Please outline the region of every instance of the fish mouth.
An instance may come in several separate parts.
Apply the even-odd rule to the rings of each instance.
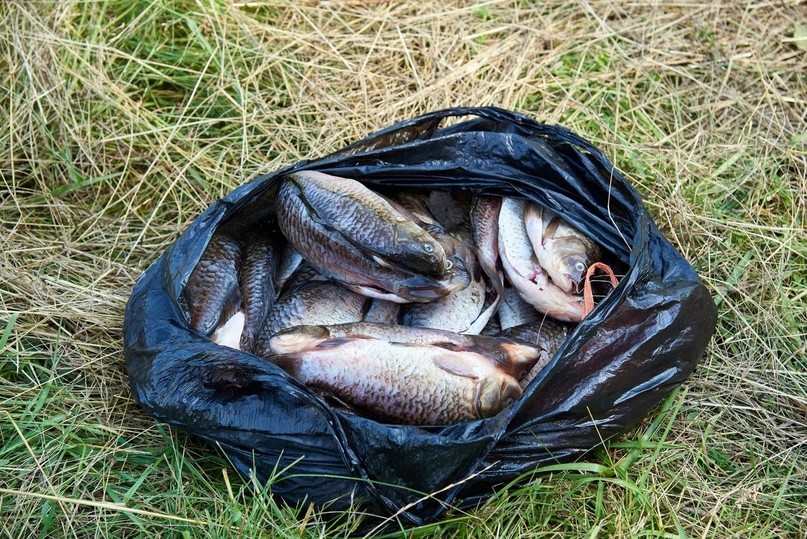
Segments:
[[[485,378],[480,382],[475,400],[476,404],[476,411],[479,418],[486,418],[495,415],[507,407],[513,404],[522,394],[522,390],[514,378],[506,376],[491,378]]]

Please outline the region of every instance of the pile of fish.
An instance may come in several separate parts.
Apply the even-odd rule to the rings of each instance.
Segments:
[[[493,416],[512,403],[561,346],[574,323],[584,318],[582,300],[578,289],[588,267],[602,256],[598,246],[551,211],[524,200],[446,191],[387,193],[374,192],[358,181],[311,171],[288,174],[279,184],[275,200],[276,220],[265,228],[219,231],[214,235],[182,294],[191,324],[215,342],[255,354],[279,366],[338,408],[382,421],[411,424],[448,424]]]

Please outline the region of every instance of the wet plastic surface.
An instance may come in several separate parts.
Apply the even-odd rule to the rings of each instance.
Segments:
[[[436,112],[394,125],[325,158],[301,163],[245,184],[211,206],[138,280],[127,307],[124,325],[126,364],[134,397],[156,419],[220,445],[244,475],[252,468],[261,482],[283,467],[294,465],[273,482],[272,492],[294,504],[305,499],[337,509],[359,500],[369,511],[382,516],[395,514],[405,524],[419,524],[440,518],[447,504],[470,505],[485,499],[499,486],[540,465],[573,459],[630,427],[690,375],[715,330],[716,306],[689,263],[670,245],[646,213],[639,196],[600,151],[563,127],[540,124],[525,116],[495,108],[461,108]],[[387,425],[332,409],[307,388],[264,359],[212,343],[190,326],[181,303],[181,292],[214,231],[221,227],[240,228],[271,219],[274,189],[282,174],[306,168],[356,179],[373,188],[440,188],[528,198],[558,213],[606,249],[628,270],[620,283],[577,328],[519,401],[493,418],[442,427]],[[448,117],[463,117],[464,121],[440,128]]]

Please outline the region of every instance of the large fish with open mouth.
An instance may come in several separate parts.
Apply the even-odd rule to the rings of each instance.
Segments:
[[[381,243],[375,244],[372,249],[364,249],[356,239],[347,237],[329,221],[322,218],[315,207],[311,205],[300,185],[307,182],[298,180],[284,180],[279,187],[276,206],[279,226],[288,240],[303,257],[323,275],[362,295],[400,303],[433,301],[465,287],[471,282],[468,273],[454,262],[449,262],[442,247],[427,232],[428,239],[413,241],[419,245],[438,245],[430,249],[430,255],[440,255],[442,261],[436,263],[436,267],[442,268],[444,273],[437,275],[428,275],[411,271],[412,263],[406,270],[401,263],[403,256],[397,246],[401,241],[386,243],[395,244],[392,258],[384,258],[384,234],[379,235]],[[354,217],[363,219],[366,230],[376,227],[389,230],[392,225],[383,223],[385,213],[374,214],[364,210],[353,212]],[[347,214],[351,207],[360,203],[351,198],[331,197],[333,206],[342,206]],[[366,231],[363,241],[369,241],[373,234]],[[333,216],[333,208],[329,208],[327,215]],[[409,221],[411,225],[422,231],[420,227]]]
[[[526,229],[539,263],[549,276],[553,283],[567,293],[576,292],[579,284],[582,280],[588,267],[601,258],[601,251],[596,244],[555,213],[536,204],[528,204],[524,212]]]
[[[500,257],[506,274],[511,283],[518,291],[522,298],[541,312],[560,320],[574,322],[582,320],[583,316],[582,298],[568,293],[553,283],[538,262],[527,233],[524,217],[526,202],[522,199],[504,198],[499,216],[498,244]]]
[[[211,239],[190,277],[183,293],[189,312],[191,326],[208,336],[219,326],[229,319],[241,307],[241,295],[239,285],[239,274],[241,269],[242,245],[240,241],[226,233],[217,233]]]
[[[355,408],[387,421],[410,424],[448,424],[493,416],[517,399],[522,391],[516,380],[478,353],[465,351],[453,351],[438,347],[361,338],[339,338],[326,341],[298,353],[271,357],[271,361],[308,386],[331,393]]]

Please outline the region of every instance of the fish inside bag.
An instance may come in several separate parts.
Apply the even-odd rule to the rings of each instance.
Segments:
[[[451,507],[474,506],[493,494],[496,488],[543,464],[577,458],[633,425],[690,375],[715,330],[716,308],[709,293],[687,261],[670,245],[645,211],[638,194],[599,150],[564,127],[541,124],[521,114],[494,108],[459,108],[439,111],[393,125],[324,158],[302,162],[244,184],[208,208],[137,281],[127,306],[124,327],[126,365],[134,398],[155,418],[220,446],[242,474],[272,481],[271,492],[293,504],[306,500],[337,510],[358,503],[370,513],[412,525],[437,520]],[[616,288],[601,287],[592,313],[576,309],[579,281],[590,260],[569,255],[565,264],[556,264],[552,256],[575,241],[622,276]],[[489,216],[498,207],[498,242],[505,245],[506,258],[491,261],[480,248],[471,263],[462,245],[495,241],[484,226],[445,235],[442,225],[460,229],[465,215]],[[440,382],[447,392],[427,395],[414,407],[406,386],[367,390],[356,374],[378,368],[387,378],[404,368],[408,384]],[[392,201],[351,206],[350,220],[334,211],[330,181],[318,182],[324,177],[355,179],[339,196],[367,189]],[[347,263],[340,271],[308,241],[320,233],[324,239],[335,230],[340,234],[337,247],[371,261],[368,271]],[[547,284],[572,307],[538,315],[538,330],[523,330],[512,316],[544,307],[533,293]],[[473,311],[440,337],[433,320],[442,300],[455,312],[462,292],[477,299]],[[407,217],[377,236],[361,224],[369,207],[388,222]],[[316,216],[316,227],[303,233],[288,224],[296,211]],[[391,320],[414,327],[376,335]],[[407,358],[405,366],[372,363],[377,358]],[[393,415],[375,407],[378,401],[392,402]],[[346,367],[333,369],[334,353]],[[443,202],[456,199],[459,211]]]

